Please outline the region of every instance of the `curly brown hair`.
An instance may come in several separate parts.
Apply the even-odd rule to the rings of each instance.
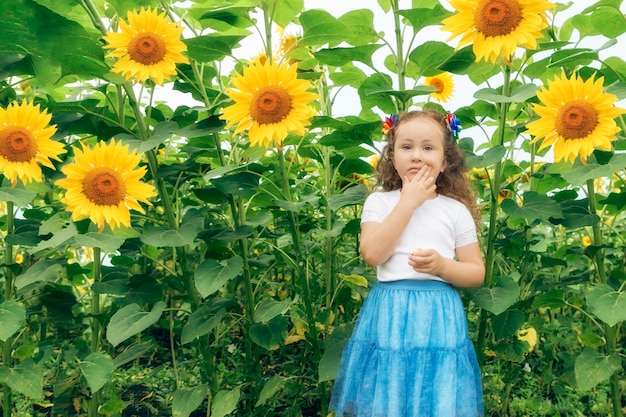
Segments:
[[[454,139],[446,121],[446,116],[435,110],[413,110],[401,114],[397,123],[387,132],[387,143],[383,149],[376,169],[378,173],[376,188],[380,187],[385,191],[394,191],[402,188],[402,179],[397,172],[393,163],[393,154],[398,126],[407,121],[422,117],[429,118],[438,123],[441,127],[444,143],[444,159],[446,166],[445,170],[439,174],[436,181],[437,193],[450,197],[464,204],[470,211],[477,225],[480,226],[481,220],[481,214],[472,191],[469,178],[466,174],[465,158],[455,144]]]

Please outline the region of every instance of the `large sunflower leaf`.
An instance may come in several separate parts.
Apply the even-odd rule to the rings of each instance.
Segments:
[[[43,372],[42,367],[36,364],[33,360],[29,358],[20,363],[16,366],[12,368],[4,367],[0,367],[0,382],[6,384],[13,390],[33,399],[38,399],[43,397]]]
[[[588,390],[594,387],[600,383],[609,379],[613,373],[622,368],[620,356],[615,353],[608,356],[603,355],[591,348],[586,347],[583,351],[575,360],[575,372],[576,382],[582,390]]]
[[[409,55],[409,60],[413,63],[417,65],[418,69],[418,75],[425,76],[433,76],[442,73],[438,66],[455,54],[454,48],[443,42],[435,41],[426,41],[411,51]]]
[[[98,34],[94,32],[88,33],[83,26],[60,15],[47,8],[28,0],[13,0],[0,2],[0,53],[11,53],[26,54],[32,56],[36,75],[44,82],[55,82],[60,76],[71,74],[93,76],[100,76],[109,71],[104,63],[104,51],[98,43]],[[61,75],[55,70],[60,69]]]
[[[432,2],[434,7],[428,8],[416,8],[405,10],[398,10],[398,14],[406,18],[413,28],[416,33],[423,28],[434,25],[440,25],[443,19],[452,15],[452,13],[446,9],[437,2]],[[424,5],[424,1],[420,1],[420,5]]]
[[[346,48],[347,47],[341,47],[322,49],[313,53],[319,62],[329,65],[338,67],[353,62],[361,62],[373,68],[372,57],[373,53],[383,45],[375,44],[370,44],[368,45],[364,45]]]
[[[172,417],[187,417],[198,408],[207,396],[209,390],[207,384],[202,384],[190,389],[177,389],[172,396]]]
[[[347,42],[353,45],[371,46],[379,40],[379,36],[374,26],[374,14],[371,10],[365,9],[356,9],[348,12],[338,18],[339,22],[343,23],[350,28],[352,32],[352,36],[346,39]]]
[[[520,293],[520,287],[511,277],[501,277],[496,285],[490,288],[468,289],[466,292],[471,300],[480,307],[497,315],[502,313],[508,308],[515,303]]]
[[[241,257],[237,256],[227,259],[225,264],[213,259],[204,260],[197,268],[194,274],[194,280],[196,288],[202,297],[205,298],[222,288],[225,283],[239,275],[243,267],[243,261]]]
[[[211,405],[211,417],[225,417],[233,412],[236,408],[240,398],[240,389],[238,386],[233,389],[229,391],[225,390],[219,390],[215,396]]]
[[[112,374],[114,369],[113,359],[107,354],[96,352],[90,354],[78,364],[85,378],[92,393],[99,391],[108,381]]]
[[[162,313],[166,306],[165,302],[159,301],[154,306],[152,310],[147,312],[142,310],[138,304],[130,304],[117,311],[111,318],[106,331],[106,339],[114,346],[118,345],[129,338],[141,332],[156,322],[160,318]]]
[[[354,35],[349,26],[337,19],[328,12],[320,9],[303,11],[300,16],[300,22],[303,28],[303,34],[299,41],[299,45],[306,46],[317,46],[329,44],[331,46],[339,44]]]
[[[289,23],[293,22],[297,15],[301,12],[304,7],[304,0],[269,0],[269,10],[273,10],[272,20],[278,25],[285,28]]]
[[[199,62],[205,62],[218,61],[232,54],[232,50],[245,36],[225,36],[215,35],[211,35],[201,36],[183,40],[188,49],[187,54],[193,59]]]
[[[536,193],[536,192],[529,191],[523,194],[523,203],[521,207],[517,205],[514,200],[510,199],[502,200],[501,207],[506,214],[510,216],[528,219],[541,219],[545,220],[551,218],[563,218],[563,214],[561,208],[557,202],[547,196]]]
[[[589,290],[585,294],[587,302],[592,312],[599,318],[610,326],[614,326],[618,323],[626,320],[626,291],[617,291],[608,285],[604,284],[600,284],[594,286]]]
[[[0,327],[0,341],[5,342],[19,330],[26,316],[26,309],[22,304],[12,300],[6,300],[0,304],[0,323],[3,323]]]
[[[613,174],[623,169],[626,164],[626,153],[614,154],[607,163],[603,165],[597,163],[579,164],[575,165],[568,171],[561,174],[571,185],[579,185],[585,183],[587,180],[605,177],[609,177]]]

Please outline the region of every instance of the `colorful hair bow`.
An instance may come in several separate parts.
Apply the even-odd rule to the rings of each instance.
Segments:
[[[461,130],[461,127],[460,122],[456,115],[452,113],[448,113],[446,116],[445,121],[446,119],[446,124],[453,137],[454,143],[459,139],[459,134]]]
[[[382,127],[382,132],[384,136],[387,136],[388,132],[398,123],[399,118],[398,114],[391,114],[387,117],[386,117],[384,121],[382,121],[383,129]]]

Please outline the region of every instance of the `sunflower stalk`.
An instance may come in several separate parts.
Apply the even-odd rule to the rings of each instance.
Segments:
[[[495,164],[493,177],[490,182],[490,212],[488,230],[487,250],[485,256],[485,279],[484,286],[489,288],[493,281],[495,262],[495,245],[497,228],[498,202],[503,166],[502,159]],[[486,310],[481,308],[476,348],[480,365],[484,362],[484,352],[486,337],[488,314]],[[499,120],[496,142],[496,146],[503,146],[504,142],[507,113],[509,108],[509,103],[500,103],[498,112]],[[507,97],[510,93],[510,86],[511,70],[508,65],[504,65],[503,76],[504,76],[502,94]]]
[[[100,348],[101,326],[100,323],[100,294],[93,290],[93,285],[98,284],[101,280],[101,249],[98,247],[93,247],[93,282],[91,292],[92,297],[91,304],[91,318],[90,322],[91,332],[91,352],[95,353],[99,352]],[[100,403],[100,391],[98,391],[93,393],[89,401],[88,413],[89,417],[98,417],[98,410]]]
[[[595,260],[597,276],[599,284],[607,284],[607,278],[604,259],[604,250],[602,247],[602,234],[600,228],[600,222],[596,222],[592,227],[593,233],[593,244],[598,248],[595,254]],[[610,376],[610,388],[614,417],[623,417],[621,402],[621,395],[619,381],[618,370]],[[616,353],[616,338],[614,328],[604,322],[604,329],[606,343],[605,350],[606,354],[610,356]],[[586,184],[587,188],[589,208],[591,214],[597,213],[596,195],[594,179],[588,179]]]
[[[302,288],[305,308],[310,335],[310,341],[313,347],[313,363],[318,364],[321,358],[321,351],[312,304],[308,276],[300,262],[296,262],[297,268],[294,282]],[[278,160],[282,178],[284,199],[291,202],[291,191],[289,183],[289,178],[282,149],[277,149]],[[297,222],[293,211],[289,211],[287,214],[289,225],[294,247],[294,253],[297,255],[302,253],[302,249],[300,239]],[[321,416],[327,415],[328,402],[326,390],[324,384],[318,384],[318,389],[321,401]]]
[[[13,365],[12,360],[12,350],[13,338],[9,337],[4,341],[2,349],[2,364],[4,368],[11,369]],[[4,300],[5,302],[13,299],[14,274],[10,267],[4,267],[5,275],[5,279]],[[11,417],[12,413],[12,390],[8,384],[3,384],[3,416]],[[7,221],[7,226],[6,237],[14,232],[14,203],[8,200],[6,203]],[[5,264],[10,265],[13,261],[13,245],[5,240]]]

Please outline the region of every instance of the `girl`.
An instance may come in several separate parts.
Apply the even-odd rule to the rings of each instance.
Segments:
[[[336,417],[474,417],[483,415],[481,378],[473,346],[468,336],[467,323],[461,299],[455,287],[478,287],[484,282],[485,270],[478,242],[476,227],[480,220],[464,168],[463,156],[454,144],[460,128],[453,115],[446,116],[434,111],[411,111],[394,120],[387,134],[387,142],[378,165],[378,186],[383,190],[370,194],[363,207],[360,251],[366,263],[377,267],[377,281],[365,300],[352,336],[344,350],[331,399],[331,410],[336,410]]]

